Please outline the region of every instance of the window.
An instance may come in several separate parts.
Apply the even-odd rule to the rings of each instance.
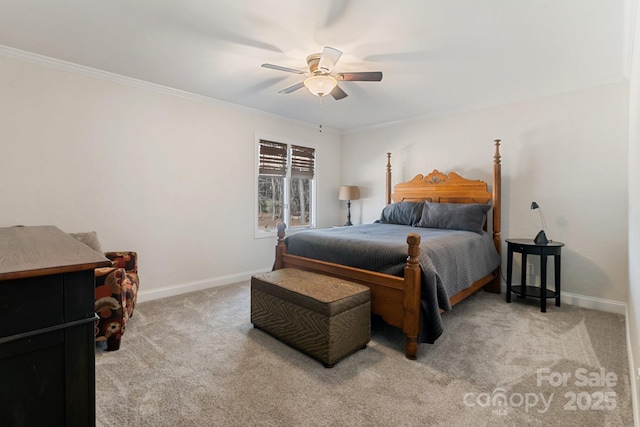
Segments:
[[[269,232],[274,231],[278,222],[285,222],[289,228],[312,227],[314,223],[315,211],[314,207],[315,193],[314,182],[315,160],[315,149],[291,144],[269,141],[260,139],[258,145],[258,173],[257,196],[257,232]]]

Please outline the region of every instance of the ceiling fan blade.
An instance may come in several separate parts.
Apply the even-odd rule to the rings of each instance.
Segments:
[[[306,72],[299,70],[295,69],[276,65],[266,63],[261,65],[262,67],[275,70],[288,72],[298,74],[303,74]]]
[[[324,47],[322,55],[318,64],[318,69],[325,73],[330,73],[341,56],[342,52],[334,48],[328,47]]]
[[[284,94],[288,94],[297,90],[303,87],[304,87],[304,82],[300,82],[295,85],[291,86],[280,91],[279,92],[279,93]]]
[[[383,76],[382,72],[377,71],[375,72],[360,72],[340,73],[336,75],[336,80],[351,81],[381,81]]]
[[[339,100],[344,98],[348,96],[346,92],[343,91],[340,87],[336,85],[332,91],[331,90],[330,94],[335,100]]]

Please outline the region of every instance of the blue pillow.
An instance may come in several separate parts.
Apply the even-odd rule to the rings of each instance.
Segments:
[[[420,220],[417,224],[417,227],[443,229],[448,229],[470,231],[482,234],[487,212],[489,211],[491,205],[485,204],[440,203],[424,202],[424,205]]]
[[[386,206],[381,213],[380,222],[390,224],[395,224],[415,226],[420,221],[420,217],[423,210],[423,202],[398,202]]]

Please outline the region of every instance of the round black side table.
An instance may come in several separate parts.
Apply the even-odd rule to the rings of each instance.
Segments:
[[[540,299],[541,312],[546,312],[546,299],[551,298],[555,298],[555,305],[560,308],[561,286],[561,249],[564,243],[555,241],[550,241],[546,244],[536,244],[533,239],[505,239],[508,245],[507,264],[507,279],[506,277],[507,289],[506,302],[510,304],[512,292],[523,298],[528,296]],[[526,263],[527,255],[536,255],[540,256],[541,275],[541,286],[539,287],[526,285]],[[521,277],[521,285],[517,286],[512,286],[512,278],[513,256],[514,252],[521,253],[522,266]],[[554,256],[555,283],[555,291],[547,290],[547,256]]]

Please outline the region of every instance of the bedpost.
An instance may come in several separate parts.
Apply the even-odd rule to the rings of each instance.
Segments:
[[[386,185],[385,189],[386,193],[385,198],[386,205],[392,204],[391,203],[391,187],[392,183],[391,164],[391,154],[389,151],[387,154],[386,178]]]
[[[494,243],[498,252],[501,253],[501,174],[501,156],[499,150],[501,139],[495,139],[495,150],[493,166],[493,235]]]
[[[277,223],[276,227],[277,229],[277,234],[278,238],[276,246],[276,257],[274,265],[272,270],[276,270],[284,268],[283,260],[283,256],[286,252],[285,234],[286,224],[284,223]]]
[[[493,240],[498,254],[501,254],[501,156],[499,150],[501,140],[499,139],[494,140],[495,146],[495,151],[493,165],[493,196]],[[486,288],[488,291],[496,293],[501,293],[501,279],[500,268],[498,268],[498,275]]]
[[[420,316],[421,284],[421,270],[419,265],[420,243],[421,239],[420,235],[411,232],[407,237],[407,242],[409,246],[407,262],[404,273],[405,286],[403,320],[403,330],[405,334],[405,349],[406,357],[411,360],[415,360],[418,348],[418,340]]]

